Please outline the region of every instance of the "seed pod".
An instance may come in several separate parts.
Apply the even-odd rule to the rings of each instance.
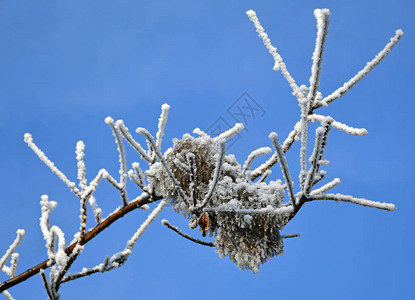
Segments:
[[[208,213],[205,213],[199,218],[198,223],[202,231],[202,236],[205,237],[207,232],[209,229],[209,218],[207,214]]]

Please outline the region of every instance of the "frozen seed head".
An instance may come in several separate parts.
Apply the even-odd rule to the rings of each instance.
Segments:
[[[160,162],[152,165],[146,173],[148,180],[158,193],[165,198],[172,198],[172,208],[190,219],[189,228],[196,228],[202,215],[206,219],[204,231],[215,237],[214,242],[216,250],[220,257],[227,256],[242,269],[248,269],[257,272],[260,265],[273,257],[283,252],[283,242],[279,232],[284,226],[288,219],[288,212],[275,213],[275,208],[282,207],[282,199],[284,192],[281,181],[271,182],[267,184],[263,182],[255,183],[250,182],[242,171],[241,165],[237,161],[233,155],[226,155],[224,161],[218,182],[210,200],[207,204],[205,214],[194,215],[195,210],[188,206],[178,193],[177,189]],[[219,154],[218,141],[208,136],[194,137],[186,133],[181,139],[176,139],[172,149],[164,155],[168,165],[187,197],[191,199],[192,195],[196,195],[196,206],[202,202],[209,191],[210,185],[214,177],[215,168]],[[265,209],[271,208],[268,213],[249,215],[235,211],[239,210],[248,210]],[[192,175],[189,163],[193,163],[196,171],[196,182],[191,181]]]

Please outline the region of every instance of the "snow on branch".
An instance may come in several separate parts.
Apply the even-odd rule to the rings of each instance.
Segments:
[[[69,274],[61,280],[62,283],[77,279],[83,277],[91,275],[98,272],[102,273],[113,269],[122,266],[126,261],[131,254],[134,247],[137,241],[148,227],[160,213],[167,204],[169,200],[162,200],[154,210],[150,214],[137,231],[128,242],[124,250],[116,253],[111,256],[112,257],[107,256],[104,261],[104,262],[92,268],[83,268],[82,271],[74,274]]]
[[[308,110],[313,106],[319,86],[322,62],[325,43],[328,31],[328,28],[330,12],[328,9],[317,9],[313,12],[317,21],[317,35],[315,49],[312,58],[313,62],[311,70],[311,76],[309,80],[310,84],[309,92],[307,97],[309,106]]]
[[[380,63],[393,48],[398,42],[403,35],[403,31],[399,29],[395,32],[395,36],[391,38],[389,43],[369,62],[367,63],[365,67],[361,70],[341,87],[328,96],[322,99],[320,103],[315,106],[316,108],[327,104],[332,102],[343,95],[348,91],[358,82],[363,78],[375,67]]]
[[[277,71],[281,69],[282,74],[286,79],[294,92],[298,91],[298,87],[295,82],[295,81],[292,77],[288,71],[286,66],[282,58],[278,52],[277,53],[277,48],[272,45],[270,40],[264,29],[261,25],[256,15],[255,11],[249,9],[246,13],[250,19],[253,23],[259,36],[263,41],[264,44],[267,48],[270,54],[273,56],[275,64],[273,70]]]
[[[326,144],[327,144],[328,133],[330,129],[330,126],[333,121],[332,117],[326,117],[323,121],[321,126],[316,129],[316,137],[315,144],[312,155],[309,160],[311,166],[307,173],[306,180],[304,185],[303,192],[307,197],[313,185],[315,185],[321,178],[316,178],[316,174],[318,174],[320,167],[320,163],[322,159]]]
[[[3,291],[2,293],[6,298],[8,300],[15,300],[15,297],[14,299],[8,291]]]
[[[134,139],[129,132],[127,127],[125,127],[124,122],[121,120],[117,120],[115,124],[115,126],[121,133],[126,140],[133,148],[135,150],[140,154],[143,159],[150,163],[152,163],[152,159],[137,141],[134,140]]]
[[[154,220],[160,213],[165,207],[168,204],[169,200],[167,199],[163,199],[158,205],[150,214],[137,231],[127,243],[127,245],[124,251],[132,251],[132,250],[136,243],[143,233]]]
[[[243,168],[242,172],[244,173],[249,170],[252,163],[256,158],[262,155],[269,154],[273,153],[272,152],[272,149],[268,147],[262,147],[260,148],[255,150],[251,152],[248,156],[248,157],[243,166]]]
[[[120,176],[120,182],[116,184],[116,187],[120,190],[121,194],[122,202],[123,200],[124,205],[127,205],[126,193],[125,186],[126,186],[127,174],[126,157],[124,145],[119,131],[115,126],[113,119],[110,117],[105,118],[105,123],[111,127],[114,136],[116,141],[117,147],[117,149],[119,153],[119,158],[120,168],[119,172]]]
[[[368,134],[367,130],[364,128],[355,128],[339,122],[335,121],[334,120],[331,124],[332,127],[343,131],[347,133],[352,135],[363,136]],[[308,120],[314,122],[319,121],[317,122],[322,122],[326,116],[324,116],[316,114],[313,114],[308,116]]]
[[[284,153],[278,140],[278,135],[274,132],[272,132],[269,136],[275,149],[279,159],[283,175],[288,188],[289,195],[292,205],[296,205],[296,198],[294,193],[292,180]]]
[[[156,145],[159,149],[160,148],[162,143],[162,139],[164,135],[164,130],[167,122],[168,114],[170,107],[168,104],[163,104],[162,107],[162,112],[160,118],[159,117],[158,130],[156,136]]]
[[[86,169],[84,160],[85,154],[85,145],[82,141],[78,141],[76,145],[76,154],[78,173],[79,187],[81,188],[81,192],[83,192],[86,188],[87,181],[86,178],[86,174],[85,169]]]
[[[338,193],[336,194],[326,194],[310,195],[308,198],[307,202],[311,201],[320,200],[331,200],[338,201],[347,202],[373,208],[376,208],[389,211],[393,211],[396,209],[395,205],[391,203],[379,202],[369,200],[362,198],[356,198],[352,196],[348,195],[343,195]]]
[[[19,228],[16,232],[17,236],[13,243],[9,246],[9,248],[1,258],[0,261],[0,271],[5,271],[5,265],[8,260],[12,257],[12,261],[11,266],[8,270],[7,268],[6,274],[10,276],[14,276],[15,271],[17,262],[18,260],[18,254],[14,252],[21,242],[25,234],[25,230]]]
[[[176,189],[184,201],[189,205],[189,201],[180,184],[175,177],[169,166],[164,158],[162,153],[161,153],[159,148],[157,148],[154,139],[148,131],[144,128],[140,127],[136,129],[136,133],[144,135],[147,140],[153,148],[155,152],[155,154],[162,164],[163,166],[166,170],[170,178],[173,182],[175,186]]]
[[[197,207],[198,209],[203,208],[204,208],[211,198],[214,192],[219,179],[222,168],[223,165],[226,152],[226,140],[224,139],[220,139],[218,145],[219,151],[217,155],[217,159],[213,177],[213,179],[210,183],[208,192],[205,197],[201,204]]]
[[[144,175],[140,167],[140,165],[138,162],[134,162],[132,165],[132,166],[134,170],[129,170],[128,173],[130,179],[143,190],[145,191],[147,187],[145,182]]]
[[[242,130],[244,129],[244,124],[242,123],[236,123],[234,127],[222,133],[218,136],[214,138],[215,143],[216,142],[218,142],[222,139],[228,139],[237,134]]]
[[[182,138],[173,140],[173,146],[163,153],[161,147],[170,107],[167,103],[162,105],[155,139],[147,129],[140,127],[135,131],[146,139],[148,150],[144,149],[132,136],[122,120],[115,121],[109,116],[104,121],[110,126],[116,142],[119,156],[119,182],[102,168],[88,185],[86,177],[85,156],[85,145],[81,140],[77,143],[76,150],[78,189],[35,144],[31,135],[25,133],[25,141],[35,153],[71,190],[80,200],[80,227],[70,245],[66,246],[65,235],[59,227],[50,225],[50,215],[57,205],[56,201],[49,201],[47,194],[41,197],[41,210],[40,227],[46,243],[48,259],[16,276],[16,267],[20,256],[14,251],[23,238],[24,230],[18,230],[16,239],[0,260],[0,270],[12,278],[0,284],[0,291],[9,299],[13,299],[7,289],[40,272],[49,300],[60,300],[59,287],[63,283],[100,272],[105,272],[121,266],[126,262],[139,238],[171,200],[172,208],[189,219],[189,227],[193,229],[199,226],[203,237],[208,233],[214,239],[214,243],[202,241],[184,233],[164,219],[161,223],[190,241],[215,248],[220,257],[228,256],[239,268],[258,272],[259,266],[278,254],[283,254],[284,239],[296,237],[300,234],[282,235],[281,231],[296,215],[306,202],[321,200],[341,201],[391,211],[396,209],[394,204],[377,202],[342,194],[331,194],[325,193],[341,183],[338,178],[313,190],[314,186],[325,178],[326,172],[320,168],[329,163],[323,155],[331,127],[356,135],[367,135],[365,128],[354,128],[335,121],[331,117],[315,114],[315,110],[322,106],[326,106],[349,90],[382,60],[396,44],[403,34],[400,29],[383,50],[356,75],[335,92],[323,99],[319,90],[322,61],[330,13],[328,9],[318,9],[314,12],[317,23],[317,34],[308,87],[304,85],[298,87],[280,56],[262,27],[254,11],[250,10],[246,12],[275,62],[274,70],[280,69],[298,100],[301,111],[299,120],[281,145],[275,132],[271,132],[269,137],[275,150],[268,160],[254,170],[250,170],[253,161],[261,155],[272,153],[271,147],[262,147],[251,152],[242,167],[233,154],[226,154],[226,140],[239,133],[245,126],[241,123],[215,137],[211,137],[197,127],[193,132],[199,137],[184,134]],[[146,210],[156,201],[160,201],[129,240],[123,250],[105,258],[102,263],[91,268],[83,268],[80,272],[69,274],[69,270],[88,242],[126,214],[138,208]],[[96,189],[103,178],[119,191],[123,204],[104,218],[94,196]],[[299,190],[296,194],[285,154],[295,142],[301,139],[300,154]],[[149,169],[144,170],[137,161],[132,164],[132,169],[127,171],[127,162],[123,139],[142,157]],[[321,126],[317,128],[313,151],[307,162],[310,122],[320,122]],[[140,195],[129,202],[126,188],[127,176],[135,183]],[[279,179],[270,180],[271,168],[279,161],[285,183]],[[97,226],[87,230],[87,205],[89,201]],[[49,280],[44,273],[50,267]],[[288,190],[289,201],[284,201]],[[11,258],[10,266],[4,265]]]
[[[321,187],[310,192],[310,195],[314,195],[321,194],[333,188],[341,183],[340,179],[339,178],[335,178],[330,182],[326,184]]]
[[[57,168],[53,162],[49,160],[47,156],[39,149],[33,141],[32,135],[28,133],[25,133],[24,138],[24,140],[27,144],[35,153],[40,159],[42,161],[50,168],[52,172],[58,176],[71,190],[74,194],[80,197],[81,195],[80,191],[76,188],[75,183],[71,181]]]
[[[68,258],[65,251],[66,247],[66,242],[64,234],[60,228],[55,225],[51,227],[49,221],[50,214],[57,206],[57,202],[53,201],[49,201],[48,195],[43,195],[40,202],[41,206],[41,210],[40,227],[43,234],[44,239],[46,242],[46,246],[49,260],[56,262],[60,267],[66,265]],[[58,252],[55,251],[55,244],[57,238],[59,239],[58,246]]]

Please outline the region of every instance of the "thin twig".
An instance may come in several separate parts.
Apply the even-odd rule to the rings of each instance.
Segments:
[[[42,269],[39,271],[43,281],[44,286],[50,300],[54,300],[54,298],[53,293],[47,280],[47,278],[45,274],[44,269]]]
[[[137,141],[134,140],[134,139],[129,132],[127,127],[125,126],[123,121],[121,120],[117,120],[115,124],[115,126],[121,133],[126,140],[133,148],[135,150],[140,154],[143,159],[150,163],[154,162],[153,161],[152,159]]]
[[[325,43],[328,31],[328,28],[330,12],[328,9],[315,9],[314,13],[317,23],[317,33],[315,49],[312,56],[313,62],[311,75],[309,80],[310,84],[309,92],[307,97],[308,103],[308,111],[312,109],[316,96],[319,87],[322,61]]]
[[[389,43],[385,46],[383,50],[378,53],[371,61],[367,63],[365,67],[361,70],[341,87],[328,96],[321,100],[318,104],[313,107],[316,108],[326,105],[341,97],[348,91],[357,83],[362,79],[375,67],[380,63],[393,48],[397,43],[403,35],[403,31],[399,29],[395,32],[395,36],[391,38]]]
[[[21,242],[25,234],[25,231],[22,229],[20,229],[16,231],[16,235],[17,234],[15,241],[11,244],[9,248],[0,260],[0,272],[7,261]]]
[[[201,204],[197,207],[199,209],[204,208],[210,200],[213,195],[214,192],[217,184],[219,180],[226,153],[226,141],[226,139],[219,140],[219,148],[218,155],[214,172],[214,176],[212,180],[209,185],[209,190]]]
[[[290,238],[300,237],[300,233],[294,233],[296,234],[282,235],[280,236],[285,239]]]
[[[154,149],[156,155],[162,164],[173,183],[174,183],[176,190],[188,207],[190,207],[190,204],[188,199],[179,182],[175,177],[171,169],[167,163],[164,157],[159,148],[157,148],[154,139],[150,133],[144,128],[136,128],[136,132],[144,135],[146,139]]]
[[[119,170],[120,175],[120,179],[119,188],[123,204],[126,205],[128,201],[125,188],[126,186],[127,175],[126,156],[124,145],[119,131],[115,126],[114,121],[110,116],[105,119],[105,123],[111,127],[113,134],[115,138],[119,154],[120,172]]]
[[[306,201],[307,202],[318,200],[330,200],[346,202],[357,204],[363,206],[391,211],[394,211],[396,208],[394,204],[390,203],[381,202],[373,201],[362,198],[356,198],[349,195],[335,194],[321,194],[317,195],[310,195]]]
[[[277,53],[277,48],[272,45],[271,42],[260,23],[256,15],[255,11],[249,9],[246,13],[250,19],[254,24],[259,36],[263,41],[264,45],[265,45],[272,56],[273,56],[275,64],[273,69],[277,72],[281,68],[281,72],[288,82],[293,91],[295,92],[298,90],[298,86],[296,85],[295,81],[292,77],[288,71],[286,66],[282,58],[278,52]]]
[[[35,153],[40,159],[42,161],[50,168],[52,172],[58,176],[71,190],[72,192],[80,198],[81,197],[81,193],[74,183],[67,178],[65,174],[60,171],[51,160],[47,157],[43,151],[41,151],[33,141],[32,135],[28,133],[25,133],[24,138],[24,140],[27,144]]]
[[[202,245],[211,247],[215,247],[215,245],[213,243],[207,242],[194,238],[187,234],[179,230],[178,227],[171,225],[168,220],[164,219],[161,222],[162,224],[166,226],[170,229],[174,231],[183,237],[191,241]]]
[[[284,178],[288,187],[289,195],[291,202],[295,207],[296,204],[296,198],[294,193],[292,180],[290,174],[285,156],[281,146],[278,141],[278,135],[274,132],[272,132],[269,136],[275,149],[278,156],[278,157]]]
[[[250,170],[250,167],[253,161],[258,157],[265,154],[270,154],[272,153],[272,149],[268,147],[262,147],[260,148],[255,150],[250,153],[247,158],[244,164],[242,169],[242,173],[244,173],[249,170]]]

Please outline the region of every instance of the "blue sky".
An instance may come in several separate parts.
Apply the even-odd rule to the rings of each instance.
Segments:
[[[171,140],[198,127],[206,129],[219,120],[232,124],[231,107],[246,91],[261,108],[261,113],[248,120],[247,129],[229,150],[242,163],[251,151],[262,146],[271,146],[267,135],[273,130],[285,138],[299,117],[299,108],[284,78],[272,69],[273,61],[244,12],[253,8],[297,83],[306,84],[309,76],[316,29],[313,13],[314,8],[329,8],[332,12],[321,77],[321,93],[328,95],[357,72],[382,49],[399,27],[406,34],[386,59],[342,98],[319,111],[351,126],[368,128],[369,136],[357,137],[333,130],[330,135],[326,156],[332,163],[326,168],[329,180],[339,176],[343,183],[334,191],[383,202],[394,202],[398,209],[393,213],[342,203],[318,202],[307,204],[284,230],[285,234],[300,232],[302,237],[285,241],[285,255],[276,257],[261,267],[259,274],[240,270],[227,258],[220,259],[214,250],[188,242],[161,225],[160,220],[164,218],[200,239],[202,232],[188,230],[186,219],[167,208],[142,237],[126,265],[117,270],[64,284],[61,299],[192,299],[196,298],[239,299],[408,299],[415,296],[413,290],[415,241],[413,237],[415,200],[413,188],[413,112],[415,108],[411,95],[414,77],[415,25],[413,18],[415,2],[409,0],[383,1],[87,1],[3,1],[0,5],[0,131],[2,142],[0,150],[1,175],[0,252],[4,252],[14,239],[17,228],[24,228],[27,234],[18,250],[21,256],[17,271],[23,271],[46,258],[46,250],[39,226],[40,195],[47,194],[59,203],[50,221],[62,228],[69,240],[78,228],[78,202],[68,189],[33,153],[23,142],[23,133],[30,132],[38,145],[72,180],[76,178],[75,144],[79,139],[85,141],[87,172],[89,180],[101,167],[117,173],[117,151],[111,132],[103,120],[109,115],[116,119],[123,119],[129,128],[145,127],[155,134],[161,104],[168,103],[171,107],[163,149],[171,147]],[[134,211],[90,243],[74,267],[74,271],[100,263],[105,256],[121,250],[147,215],[141,211]],[[39,275],[10,290],[15,299],[46,299]],[[119,196],[104,183],[97,192],[97,200],[106,214],[120,205]],[[299,167],[299,148],[296,144],[287,156],[293,177],[297,178]],[[127,152],[129,163],[139,159],[133,152]],[[139,192],[130,185],[129,193],[132,197]],[[282,177],[276,167],[273,176]]]

